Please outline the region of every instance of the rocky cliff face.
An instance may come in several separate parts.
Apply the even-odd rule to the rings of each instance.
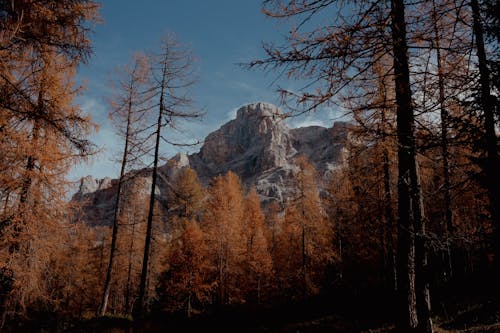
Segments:
[[[258,103],[245,106],[239,109],[235,119],[227,123],[207,137],[199,153],[189,156],[190,162],[195,168],[199,167],[202,175],[210,177],[217,174],[225,173],[230,170],[240,175],[243,179],[249,178],[265,170],[286,165],[290,157],[296,153],[290,139],[289,131],[284,122],[280,111],[274,105],[263,103]]]
[[[181,154],[176,155],[160,170],[162,174],[170,176],[183,167],[189,166],[197,172],[201,181],[207,184],[211,178],[232,171],[239,175],[246,186],[255,186],[263,201],[283,200],[293,192],[293,172],[297,168],[294,162],[295,157],[305,155],[313,164],[322,178],[328,177],[332,170],[343,162],[343,153],[348,134],[348,123],[337,122],[330,128],[315,126],[291,129],[285,124],[283,114],[276,106],[266,103],[254,103],[241,107],[237,112],[236,119],[230,121],[217,130],[208,135],[199,152],[191,155]],[[108,178],[96,180],[89,176],[82,179],[79,191],[73,199],[86,202],[84,209],[89,218],[95,219],[95,224],[107,224],[109,213],[113,208],[113,200],[116,190],[115,181]],[[135,180],[135,187],[139,184],[150,185],[148,170],[143,170],[139,172],[144,181]],[[160,181],[159,193],[165,192]]]

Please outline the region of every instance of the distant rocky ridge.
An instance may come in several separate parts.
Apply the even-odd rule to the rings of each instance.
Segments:
[[[160,173],[170,177],[183,167],[190,167],[196,171],[202,183],[207,184],[214,177],[232,171],[239,175],[246,186],[255,186],[264,203],[274,200],[283,201],[293,193],[293,174],[298,170],[294,161],[296,157],[303,155],[316,167],[320,178],[327,178],[333,169],[343,163],[345,154],[345,143],[348,137],[349,124],[345,122],[335,122],[331,128],[313,126],[291,129],[285,124],[283,115],[277,107],[271,104],[259,102],[243,106],[237,111],[236,118],[228,122],[207,136],[199,152],[190,155],[179,153],[160,168]],[[79,190],[72,199],[84,202],[85,219],[92,224],[109,224],[113,208],[117,181],[106,177],[100,181],[89,176],[82,178]],[[139,176],[134,180],[136,189],[139,186],[146,194],[151,183],[149,169],[137,171]],[[160,180],[157,190],[160,196],[166,192],[166,185]]]

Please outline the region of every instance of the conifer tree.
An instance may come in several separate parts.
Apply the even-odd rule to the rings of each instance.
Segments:
[[[325,277],[325,271],[328,266],[333,264],[335,255],[333,249],[333,228],[326,218],[320,202],[318,187],[316,180],[316,172],[314,168],[304,157],[299,157],[297,161],[299,169],[296,175],[297,195],[288,206],[286,211],[285,220],[288,230],[288,235],[284,235],[291,242],[290,246],[294,248],[290,260],[296,264],[290,269],[295,269],[299,276],[292,277],[301,291],[300,297],[304,299],[310,295],[317,294]]]
[[[214,178],[209,188],[206,212],[203,217],[202,228],[206,236],[216,289],[215,301],[219,304],[239,303],[242,298],[242,287],[243,265],[247,248],[244,235],[243,220],[244,207],[243,198],[243,188],[238,176],[232,172],[228,172],[225,176],[218,176]]]
[[[264,215],[260,206],[260,199],[255,189],[253,187],[246,196],[244,203],[243,226],[247,244],[246,255],[246,269],[247,287],[250,293],[254,295],[255,302],[260,303],[264,292],[264,288],[270,276],[272,267],[272,260],[269,252],[267,240],[265,234]]]
[[[183,167],[177,174],[172,177],[171,185],[169,189],[171,193],[169,195],[169,201],[170,211],[178,216],[179,219],[184,220],[195,220],[201,218],[202,213],[204,206],[206,193],[199,181],[196,171],[188,167]]]
[[[175,128],[180,120],[200,117],[200,114],[189,109],[192,103],[187,94],[187,90],[193,83],[193,57],[187,48],[176,41],[173,35],[167,35],[161,43],[161,52],[151,60],[151,74],[153,78],[153,84],[150,90],[154,102],[151,111],[156,113],[156,119],[152,125],[153,130],[150,136],[154,141],[153,148],[152,179],[149,204],[141,278],[139,293],[139,299],[136,310],[136,316],[141,317],[145,314],[147,302],[146,287],[148,279],[149,262],[151,254],[151,246],[153,227],[153,220],[155,213],[156,195],[158,179],[158,165],[160,157],[160,142],[172,143],[162,129],[169,128]]]
[[[428,291],[425,274],[426,264],[425,222],[416,156],[415,125],[415,117],[412,101],[408,47],[407,25],[404,0],[393,0],[389,2],[378,2],[366,1],[356,2],[351,6],[337,0],[301,1],[267,0],[263,2],[265,14],[272,17],[297,17],[299,22],[289,34],[286,46],[265,45],[266,59],[254,61],[249,65],[268,68],[285,69],[289,77],[312,81],[300,92],[281,90],[285,99],[295,101],[299,108],[292,106],[295,114],[309,111],[334,101],[336,95],[358,79],[360,75],[368,70],[381,57],[389,53],[392,57],[394,70],[395,104],[397,119],[398,169],[398,277],[399,299],[401,313],[398,316],[398,326],[401,331],[417,330],[419,323],[428,332],[432,330],[427,303]],[[330,15],[336,12],[342,19],[306,32],[310,18],[331,9]],[[417,305],[420,310],[417,314]],[[419,275],[417,280],[415,274]]]
[[[143,152],[141,142],[143,146],[143,140],[140,135],[144,130],[141,126],[141,118],[144,118],[144,110],[147,109],[150,98],[147,91],[150,78],[149,78],[147,58],[144,55],[136,54],[133,65],[123,68],[123,76],[118,83],[117,92],[117,96],[110,102],[113,109],[111,116],[117,118],[119,128],[124,140],[124,148],[122,156],[120,173],[117,186],[112,229],[112,236],[109,261],[107,270],[102,299],[98,312],[100,316],[104,315],[106,311],[110,290],[113,268],[117,247],[117,241],[120,213],[122,209],[122,186],[124,182],[129,180],[130,176],[126,178],[126,172],[130,162],[136,162]]]
[[[478,88],[479,91],[477,100],[480,107],[483,120],[483,124],[484,142],[486,146],[486,154],[485,171],[487,182],[487,188],[490,207],[490,213],[494,231],[494,238],[492,242],[496,259],[495,262],[496,274],[500,277],[500,197],[499,192],[500,182],[500,178],[498,174],[499,161],[498,146],[498,138],[494,127],[498,124],[496,117],[498,117],[498,100],[491,92],[492,87],[490,70],[487,57],[485,45],[483,21],[478,0],[471,0],[470,4],[472,13],[473,23],[473,32],[475,39],[475,48],[477,56],[477,63],[479,71]]]
[[[160,278],[160,293],[164,299],[160,301],[165,304],[166,309],[173,311],[183,310],[189,318],[196,308],[200,309],[209,299],[211,288],[208,277],[209,271],[209,264],[208,250],[203,233],[198,223],[192,220],[188,220],[180,237],[173,244],[167,259],[168,269],[164,272]]]
[[[49,234],[66,215],[66,203],[64,199],[68,184],[64,178],[72,165],[85,159],[92,151],[92,146],[86,137],[94,126],[73,100],[80,90],[73,81],[78,64],[90,56],[89,23],[97,19],[97,4],[92,1],[61,1],[56,3],[47,1],[10,1],[0,3],[0,102],[0,153],[2,157],[0,173],[0,195],[2,203],[0,210],[0,256],[2,260],[1,275],[18,283],[3,291],[6,297],[2,297],[1,303],[13,300],[12,311],[23,310],[39,301],[43,304],[46,296],[40,287],[43,276],[41,270],[49,260],[47,251],[40,251]]]

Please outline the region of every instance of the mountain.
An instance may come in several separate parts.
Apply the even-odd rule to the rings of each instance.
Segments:
[[[275,105],[259,102],[243,106],[237,111],[236,118],[228,122],[207,136],[199,152],[190,155],[179,153],[158,170],[168,178],[174,176],[177,171],[184,167],[190,167],[196,171],[202,183],[207,184],[214,177],[232,171],[239,175],[246,186],[255,186],[264,203],[275,200],[282,201],[294,193],[293,176],[297,169],[294,159],[303,154],[316,168],[320,178],[327,178],[331,172],[343,162],[345,153],[345,143],[348,137],[349,124],[345,122],[335,122],[331,128],[313,126],[291,129],[286,125],[283,114]],[[83,202],[85,219],[94,224],[108,224],[112,215],[117,181],[107,178],[100,180],[88,176],[82,179],[79,191],[74,195],[73,200]],[[150,170],[144,169],[133,172],[138,175],[125,189],[139,189],[147,193],[150,186]],[[161,178],[157,190],[159,196],[166,195],[166,185]]]

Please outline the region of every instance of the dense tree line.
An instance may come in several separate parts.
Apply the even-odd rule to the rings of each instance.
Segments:
[[[73,82],[79,64],[88,60],[91,49],[89,34],[98,17],[98,4],[88,0],[40,1],[0,1],[0,301],[1,325],[32,319],[38,314],[52,314],[67,319],[114,313],[139,318],[156,310],[192,315],[231,305],[301,302],[320,294],[334,295],[337,290],[349,290],[356,294],[376,290],[383,291],[392,301],[397,329],[402,332],[432,332],[431,304],[445,297],[436,292],[478,277],[484,282],[500,273],[499,168],[498,153],[498,2],[439,0],[416,2],[403,1],[269,0],[262,2],[266,16],[298,20],[282,46],[265,44],[266,58],[252,62],[249,66],[285,70],[287,77],[310,80],[302,91],[280,90],[292,116],[340,103],[352,117],[345,161],[326,176],[318,175],[308,160],[298,156],[292,173],[295,191],[284,201],[262,206],[256,189],[246,188],[233,172],[213,178],[205,187],[189,167],[165,174],[159,167],[162,143],[179,145],[167,136],[183,120],[196,118],[187,89],[193,83],[192,54],[171,35],[161,42],[158,55],[137,55],[130,65],[119,69],[114,75],[115,91],[108,104],[124,144],[111,227],[91,227],[79,219],[79,206],[67,202],[67,174],[72,166],[88,159],[96,151],[88,137],[96,126],[74,101],[82,89]],[[314,26],[329,16],[331,25]],[[141,183],[145,178],[150,182],[146,191]],[[146,170],[138,173],[134,168],[146,166]]]
[[[442,223],[445,227],[449,275],[452,275],[453,247],[449,241],[454,234],[452,191],[456,185],[451,183],[450,150],[458,146],[466,150],[465,154],[469,165],[454,169],[453,173],[470,172],[482,179],[482,186],[486,191],[488,204],[486,220],[493,228],[488,245],[495,257],[499,258],[498,180],[498,138],[495,129],[498,123],[498,101],[491,74],[497,63],[498,36],[490,30],[498,31],[498,14],[486,13],[484,9],[496,7],[489,2],[437,1],[409,2],[402,0],[380,1],[355,1],[317,0],[307,1],[285,0],[265,0],[264,13],[270,17],[293,20],[291,29],[282,45],[264,44],[267,57],[252,62],[249,66],[279,70],[294,78],[308,81],[304,88],[293,91],[281,89],[282,96],[292,107],[291,116],[317,109],[325,105],[346,104],[363,126],[368,133],[377,134],[371,138],[380,141],[392,136],[397,152],[396,226],[397,230],[396,250],[397,314],[397,330],[403,332],[432,332],[429,286],[431,282],[429,260],[432,242],[425,202],[427,195],[423,187],[423,158],[441,159],[444,217]],[[437,158],[428,150],[437,145],[441,147],[441,155]],[[387,185],[387,153],[383,153],[384,177]],[[389,132],[388,119],[394,119],[393,130]],[[375,114],[382,125],[373,124]],[[322,25],[316,25],[326,17],[331,17]],[[494,261],[497,275],[499,259]],[[490,31],[490,38],[485,38],[485,31]],[[385,196],[389,193],[385,185]]]

